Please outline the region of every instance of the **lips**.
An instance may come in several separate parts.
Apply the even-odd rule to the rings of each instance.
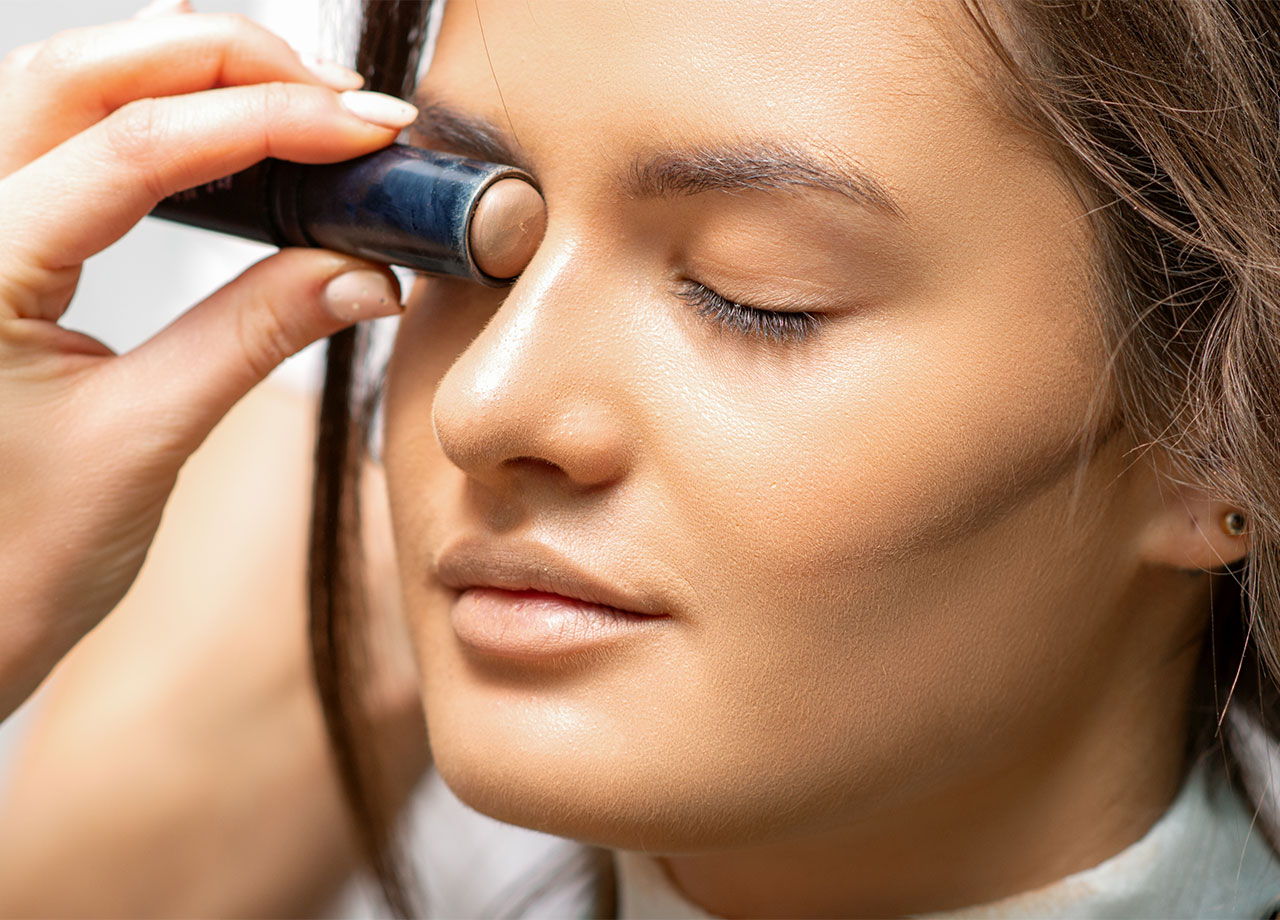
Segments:
[[[579,653],[630,638],[668,620],[670,606],[650,590],[621,585],[587,570],[543,544],[472,540],[453,543],[438,557],[435,568],[438,581],[456,592],[448,618],[458,640],[473,653],[511,660],[563,661]]]
[[[495,588],[513,592],[533,591],[611,608],[622,612],[650,616],[664,616],[663,601],[642,589],[618,587],[616,582],[603,578],[574,563],[561,553],[544,545],[527,541],[502,543],[469,539],[450,544],[439,556],[436,563],[437,578],[443,585],[458,591],[474,588]]]

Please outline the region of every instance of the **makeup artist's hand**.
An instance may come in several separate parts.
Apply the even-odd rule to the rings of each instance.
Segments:
[[[304,162],[336,162],[386,146],[415,114],[411,106],[380,95],[343,92],[361,84],[358,77],[338,67],[307,68],[283,41],[242,18],[193,14],[182,4],[161,0],[128,22],[70,32],[14,51],[0,67],[0,432],[0,717],[12,711],[73,645],[120,601],[140,570],[180,467],[231,406],[288,355],[354,321],[398,311],[399,291],[386,269],[324,251],[289,250],[264,260],[130,353],[116,355],[100,342],[57,325],[76,288],[82,262],[119,238],[166,195],[238,171],[269,155]],[[129,309],[129,291],[119,291],[118,308]]]

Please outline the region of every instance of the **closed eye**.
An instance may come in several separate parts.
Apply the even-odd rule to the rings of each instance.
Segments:
[[[695,308],[699,315],[723,328],[728,328],[742,335],[774,342],[802,342],[818,329],[824,319],[824,315],[805,311],[783,311],[764,309],[731,300],[703,284],[689,279],[680,282],[676,290],[677,296]]]

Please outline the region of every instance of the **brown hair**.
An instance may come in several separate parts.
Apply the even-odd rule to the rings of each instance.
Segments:
[[[1250,548],[1247,560],[1216,575],[1209,634],[1203,650],[1191,751],[1204,751],[1217,739],[1226,702],[1247,707],[1274,735],[1280,724],[1275,678],[1280,672],[1280,276],[1280,93],[1280,4],[1246,0],[960,0],[965,20],[990,52],[982,86],[1003,114],[1039,138],[1085,203],[1096,242],[1097,297],[1113,364],[1109,383],[1121,422],[1141,445],[1168,453],[1174,478],[1207,488],[1248,514]],[[377,767],[363,742],[366,730],[355,691],[363,660],[359,629],[363,616],[356,479],[368,424],[367,402],[358,383],[365,349],[358,333],[345,332],[331,340],[321,410],[309,579],[315,671],[339,769],[367,858],[395,911],[410,915],[409,887],[389,845],[395,817],[378,796]],[[367,0],[357,65],[375,89],[404,93],[415,71],[416,47],[430,0]],[[1229,746],[1219,743],[1229,768]]]
[[[363,624],[367,622],[360,533],[359,478],[377,391],[367,380],[367,329],[356,326],[329,338],[317,436],[308,572],[308,591],[313,669],[336,768],[353,821],[358,847],[395,915],[405,917],[414,915],[414,887],[409,873],[392,844],[397,814],[384,791],[389,770],[379,763],[360,690],[366,683],[368,664]],[[432,0],[365,0],[354,67],[365,77],[365,89],[406,97],[412,92]]]
[[[1112,364],[1110,381],[1121,422],[1143,448],[1160,449],[1169,460],[1168,477],[1208,489],[1247,514],[1250,542],[1248,558],[1215,580],[1208,641],[1204,643],[1191,751],[1201,751],[1218,736],[1228,701],[1247,709],[1274,734],[1280,723],[1275,681],[1280,671],[1280,127],[1280,5],[1262,0],[963,0],[962,9],[996,67],[984,80],[1002,113],[1042,141],[1082,200],[1096,240],[1097,294]],[[1220,745],[1229,767],[1235,766],[1226,745]]]

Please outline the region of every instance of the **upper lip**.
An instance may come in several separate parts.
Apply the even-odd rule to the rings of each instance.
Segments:
[[[623,589],[577,565],[561,553],[545,545],[533,542],[499,542],[471,538],[451,543],[438,555],[435,564],[437,578],[444,585],[459,591],[475,587],[490,587],[516,591],[529,590],[557,594],[565,597],[629,612],[654,616],[665,615],[662,601],[642,590]]]

